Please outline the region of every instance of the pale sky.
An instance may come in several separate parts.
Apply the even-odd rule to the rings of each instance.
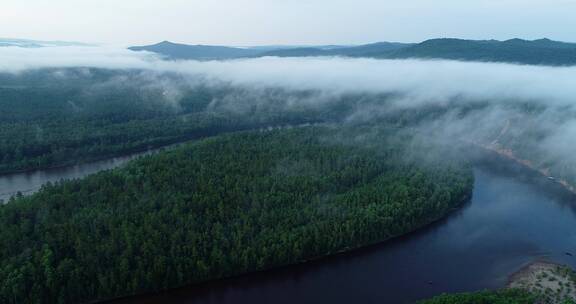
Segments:
[[[0,0],[0,37],[72,41],[128,45],[155,43],[164,40],[193,44],[245,45],[296,44],[356,44],[383,41],[418,42],[429,38],[450,37],[473,39],[504,39],[515,38],[534,39],[546,37],[555,40],[576,41],[576,0],[335,0]]]

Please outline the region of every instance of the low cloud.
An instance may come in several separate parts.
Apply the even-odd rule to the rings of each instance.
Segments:
[[[387,60],[340,58],[278,58],[274,57],[223,61],[163,61],[152,53],[131,51],[126,49],[111,47],[80,47],[72,46],[29,49],[14,47],[0,48],[0,72],[16,72],[40,68],[61,68],[80,67],[151,70],[157,72],[170,72],[228,82],[237,86],[271,87],[295,90],[318,90],[333,93],[401,93],[407,105],[435,102],[442,103],[455,98],[470,100],[512,100],[571,105],[576,102],[576,87],[573,82],[576,77],[576,67],[556,67],[436,60]]]
[[[157,56],[151,53],[144,52],[138,53],[124,49],[115,47],[97,46],[57,46],[53,47],[32,48],[10,47],[0,47],[0,72],[5,72],[12,73],[35,69],[50,68],[61,68],[84,67],[99,68],[122,69],[143,69],[151,67],[152,62],[157,61]]]
[[[563,166],[576,169],[576,159],[572,152],[576,147],[572,140],[576,135],[576,67],[555,67],[439,60],[389,60],[338,58],[276,58],[272,57],[223,61],[165,61],[152,53],[131,51],[112,47],[81,47],[73,46],[30,49],[12,47],[0,48],[0,72],[17,73],[34,69],[79,67],[138,70],[137,77],[147,77],[147,81],[140,82],[155,90],[161,90],[163,97],[176,105],[182,97],[182,90],[197,83],[230,86],[244,89],[210,102],[210,108],[225,105],[230,108],[251,102],[260,106],[283,99],[285,105],[311,104],[326,105],[342,96],[355,95],[359,98],[382,95],[386,103],[379,104],[372,101],[364,103],[348,116],[348,121],[361,121],[381,118],[392,111],[405,110],[427,111],[424,107],[436,106],[443,108],[438,115],[427,118],[415,127],[425,130],[433,130],[432,134],[444,138],[461,138],[482,140],[486,143],[527,150],[538,155],[528,155],[544,163],[560,159],[566,161]],[[312,94],[286,94],[266,89],[280,89],[284,92],[315,92]],[[161,78],[163,74],[177,75],[172,78]],[[132,75],[122,81],[132,81]],[[122,83],[115,78],[114,84]],[[173,84],[170,79],[179,79]]]

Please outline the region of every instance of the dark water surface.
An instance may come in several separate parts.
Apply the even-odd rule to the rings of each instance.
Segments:
[[[9,198],[19,192],[25,195],[31,194],[39,190],[43,184],[50,182],[54,183],[64,179],[74,179],[81,178],[100,171],[117,167],[125,163],[142,155],[153,152],[142,152],[131,155],[119,157],[73,166],[53,168],[50,169],[0,175],[0,200],[7,202]]]
[[[565,254],[569,252],[576,254],[576,202],[574,197],[565,194],[544,177],[528,174],[525,170],[501,169],[498,163],[488,168],[479,164],[475,169],[475,186],[472,200],[443,220],[417,232],[386,243],[312,262],[174,290],[158,294],[141,296],[111,301],[115,304],[150,303],[321,303],[408,303],[445,292],[470,291],[503,287],[506,283],[508,275],[530,262],[542,258],[576,267],[576,258]],[[79,166],[0,176],[0,200],[18,191],[29,193],[35,191],[44,183],[70,178],[78,178],[102,170],[118,166],[139,155],[134,155]]]

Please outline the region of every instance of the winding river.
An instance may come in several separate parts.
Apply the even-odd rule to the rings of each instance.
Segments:
[[[25,195],[31,194],[39,190],[43,184],[57,182],[63,179],[77,179],[101,171],[117,167],[137,157],[151,152],[142,152],[135,154],[98,161],[74,166],[51,168],[50,169],[0,175],[0,201],[7,202],[11,197],[19,192]]]
[[[499,288],[505,285],[510,274],[534,260],[544,259],[576,267],[576,239],[576,202],[573,196],[561,190],[557,185],[543,177],[504,161],[492,159],[475,165],[475,186],[472,200],[444,219],[424,229],[389,242],[307,263],[169,291],[162,293],[127,298],[109,302],[114,304],[171,303],[334,303],[408,303],[445,292],[457,292]],[[33,192],[46,182],[67,178],[75,178],[120,165],[137,155],[72,167],[0,176],[1,199],[16,191]]]

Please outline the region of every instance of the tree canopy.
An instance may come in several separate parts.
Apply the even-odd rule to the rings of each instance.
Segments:
[[[304,127],[269,131],[242,132],[203,140],[133,161],[124,167],[102,172],[83,179],[48,185],[33,196],[14,198],[0,209],[0,303],[79,303],[158,290],[290,264],[381,241],[410,232],[443,216],[470,196],[473,178],[469,167],[444,150],[410,135],[384,129],[345,129],[329,127]]]

